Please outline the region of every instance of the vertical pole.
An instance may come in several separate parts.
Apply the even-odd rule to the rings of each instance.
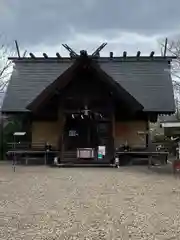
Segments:
[[[150,137],[149,124],[150,124],[149,120],[149,116],[147,116],[146,125],[146,147],[148,150],[148,152],[151,151],[149,144],[150,146]],[[152,156],[148,154],[148,168],[150,168],[152,164]]]
[[[46,149],[45,156],[45,160],[44,164],[47,165],[48,157],[48,155],[49,149]]]
[[[112,165],[115,161],[115,157],[116,159],[115,152],[116,142],[116,138],[115,123],[115,114],[113,110],[112,119],[112,128],[113,142],[113,160]]]
[[[164,57],[166,57],[167,50],[168,38],[165,39],[164,54]]]
[[[15,140],[15,134],[13,139],[14,141],[13,146],[14,144],[13,149],[13,171],[15,172],[16,169],[15,168],[16,157],[15,152],[15,142],[16,138]]]
[[[150,147],[149,146],[150,138],[149,123],[149,118],[147,118],[146,123],[146,148]]]
[[[28,165],[28,156],[26,156],[26,161],[25,159],[26,163],[24,164]]]
[[[47,156],[49,147],[49,143],[47,141],[45,144],[45,150],[44,155],[45,153],[44,158],[44,165],[46,165],[47,161]]]
[[[15,40],[15,44],[18,56],[18,58],[20,58],[20,54],[19,47],[17,40]]]
[[[113,145],[115,145],[115,139],[116,135],[115,126],[115,115],[113,111],[112,120],[112,129],[113,141]]]
[[[47,152],[47,150],[45,150],[45,151],[44,164],[45,166],[46,164]]]
[[[66,117],[63,113],[63,121],[61,129],[62,129],[61,132],[61,157],[60,161],[63,161],[64,154],[65,148],[65,143],[64,140],[65,142],[65,137],[64,136],[65,132],[63,131],[65,131]]]
[[[4,154],[4,125],[3,116],[4,115],[0,114],[0,128],[1,140],[0,144],[1,142],[0,150],[1,148],[0,160],[3,160]]]
[[[150,168],[152,164],[152,156],[150,154],[148,157],[148,168]]]

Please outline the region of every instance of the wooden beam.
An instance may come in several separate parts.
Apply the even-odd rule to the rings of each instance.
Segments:
[[[23,54],[23,58],[27,57],[26,56],[27,50],[25,50]]]
[[[123,53],[123,57],[126,58],[127,56],[127,52],[125,50]]]
[[[141,53],[142,52],[138,51],[136,56],[139,58],[141,54]]]
[[[34,54],[33,53],[29,53],[30,57],[34,59],[36,58]]]
[[[44,58],[46,58],[47,60],[48,56],[46,53],[45,53],[43,53]]]
[[[57,52],[56,54],[57,58],[61,58],[61,55]]]
[[[164,54],[163,54],[165,58],[166,56],[167,50],[168,38],[166,38],[165,41],[164,50]]]
[[[18,44],[17,40],[15,40],[16,50],[17,50],[18,58],[20,58],[20,53]]]
[[[107,44],[108,43],[104,43],[100,45],[92,54],[92,56],[97,57],[95,56],[99,57],[100,56],[100,52]]]
[[[62,44],[62,45],[65,49],[69,51],[70,55],[70,57],[78,57],[78,54],[73,50],[66,44]]]
[[[153,50],[150,54],[151,59],[153,57],[154,57],[155,52]]]

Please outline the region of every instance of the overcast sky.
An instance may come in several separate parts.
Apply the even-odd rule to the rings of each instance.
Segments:
[[[102,54],[107,55],[109,51],[114,51],[116,55],[122,55],[122,52],[126,50],[131,56],[139,50],[144,54],[149,54],[150,51],[154,50],[158,53],[158,48],[157,39],[166,37],[172,34],[179,34],[180,22],[180,0],[90,0],[4,0],[0,0],[0,29],[3,39],[8,39],[8,42],[11,42],[17,38],[22,52],[25,50],[32,51],[38,54],[45,52],[52,56],[58,51],[62,54],[68,54],[61,46],[62,43],[67,43],[78,52],[82,49],[86,49],[90,53],[103,42],[108,42],[108,46],[104,50]]]

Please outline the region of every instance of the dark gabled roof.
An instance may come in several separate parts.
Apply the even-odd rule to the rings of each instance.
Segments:
[[[97,62],[91,59],[87,58],[78,59],[62,74],[53,82],[46,87],[26,108],[34,112],[37,112],[40,107],[49,102],[47,101],[52,98],[58,92],[62,91],[62,89],[68,85],[71,81],[73,81],[75,74],[79,71],[81,71],[87,67],[90,70],[97,74],[98,78],[101,79],[102,84],[106,84],[112,89],[115,94],[117,99],[124,102],[129,106],[129,110],[136,112],[137,111],[142,111],[144,107],[128,92],[118,83],[103,71]]]
[[[170,74],[170,58],[156,57],[151,58],[147,57],[128,57],[124,58],[122,57],[110,59],[111,58],[101,58],[97,59],[97,60],[101,69],[115,81],[123,87],[127,91],[144,107],[144,111],[150,111],[160,113],[173,113],[175,108],[173,91],[172,82]],[[26,107],[50,84],[56,80],[60,76],[70,67],[71,67],[75,60],[70,58],[63,58],[59,59],[55,58],[18,59],[14,59],[15,67],[9,84],[3,104],[2,109],[3,112],[11,112],[28,111]]]
[[[2,107],[2,111],[7,112],[13,112],[30,111],[26,109],[26,108],[29,103],[35,98],[50,84],[72,65],[72,61],[64,60],[63,62],[53,61],[48,62],[49,61],[39,60],[34,61],[30,60],[25,61],[23,60],[18,61],[14,60],[15,64],[13,72],[7,90],[3,103]]]

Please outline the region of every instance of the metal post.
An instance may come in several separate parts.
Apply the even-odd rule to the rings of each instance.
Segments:
[[[48,164],[47,163],[48,154],[48,150],[45,150],[45,154],[44,165]]]
[[[25,164],[28,165],[28,157],[27,155],[25,159],[27,160],[25,160]]]
[[[14,134],[14,138],[13,149],[13,169],[14,173],[16,169],[15,163],[16,165],[16,161],[15,150],[15,145],[16,147],[15,142],[16,138],[15,140],[15,136]]]

